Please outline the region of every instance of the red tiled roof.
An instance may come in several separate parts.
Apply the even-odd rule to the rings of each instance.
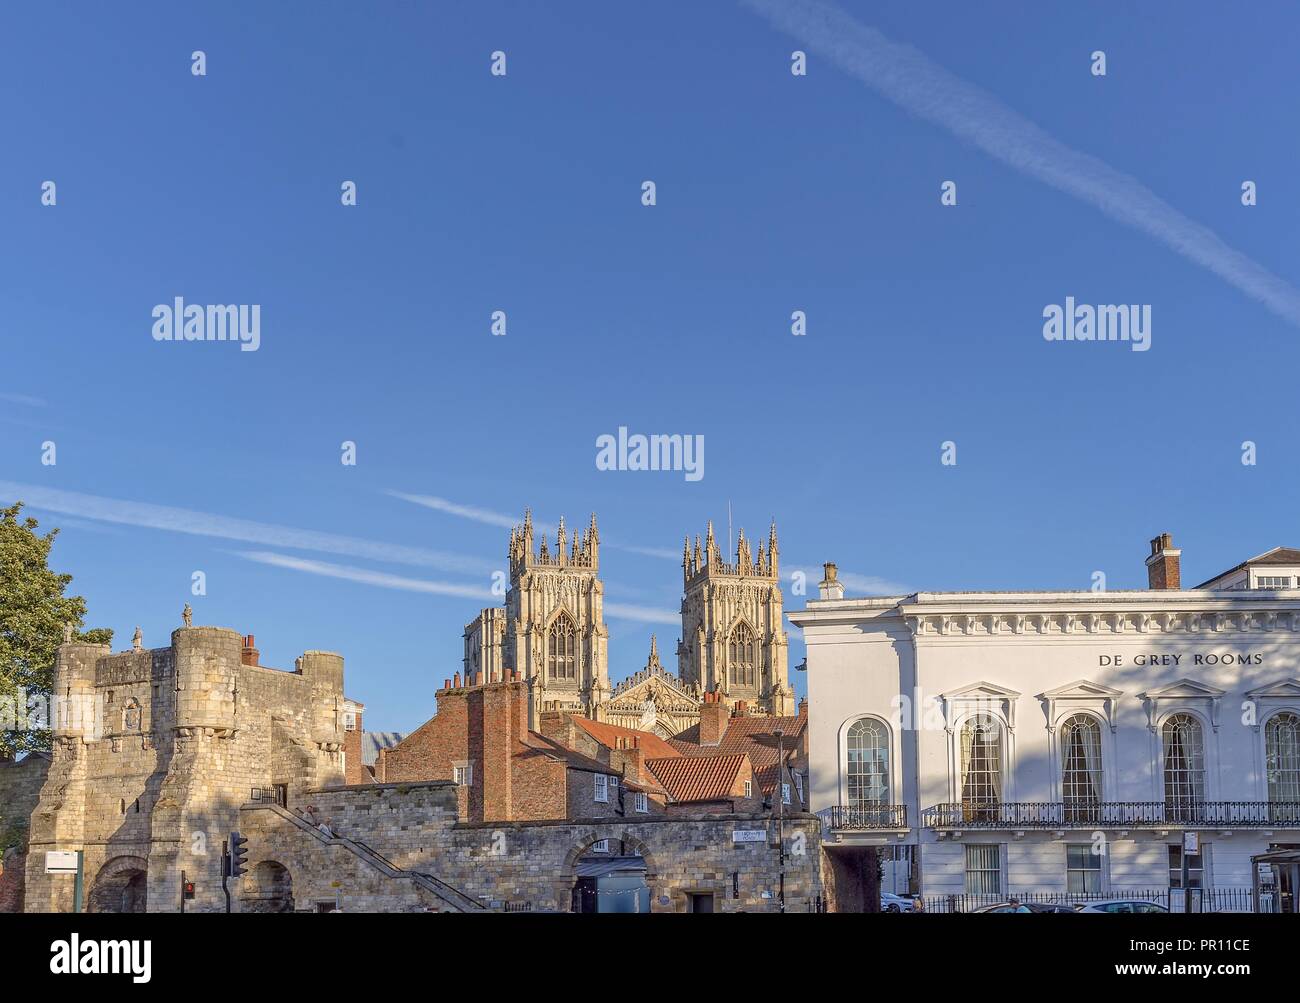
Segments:
[[[771,736],[778,729],[782,731],[784,748],[787,764],[793,764],[802,733],[807,723],[806,715],[780,717],[755,715],[733,717],[728,720],[727,727],[719,744],[715,746],[702,746],[698,744],[698,726],[693,726],[669,741],[673,748],[686,757],[717,757],[741,754],[748,755],[758,779],[761,792],[770,796],[776,788],[778,755],[776,747],[756,740],[757,736]]]
[[[745,754],[732,755],[714,755],[695,757],[677,755],[673,757],[647,760],[647,768],[662,783],[674,800],[681,802],[712,801],[729,798],[737,780],[737,773],[748,763]]]
[[[682,755],[676,749],[658,735],[604,722],[599,722],[582,717],[574,716],[572,721],[598,742],[610,749],[627,748],[634,742],[645,754],[647,759],[672,757]]]

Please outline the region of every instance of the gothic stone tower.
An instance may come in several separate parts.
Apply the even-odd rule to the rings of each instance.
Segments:
[[[466,630],[465,668],[468,678],[485,671],[496,679],[499,670],[518,670],[530,684],[530,727],[536,729],[543,711],[568,711],[595,718],[611,692],[608,675],[608,631],[602,618],[603,586],[599,578],[599,538],[594,513],[587,531],[568,542],[563,519],[559,525],[554,553],[544,535],[536,551],[531,513],[527,513],[523,526],[512,528],[509,546],[510,583],[503,617],[500,610],[486,609]]]
[[[751,555],[750,546],[741,530],[734,564],[724,563],[710,521],[703,549],[697,535],[693,551],[688,538],[683,551],[684,593],[682,605],[682,635],[678,647],[679,676],[685,684],[696,686],[705,693],[719,693],[728,707],[744,701],[747,706],[768,714],[785,716],[794,714],[793,693],[788,682],[787,639],[782,622],[783,599],[779,583],[778,546],[775,524],[771,527],[766,551],[760,542],[756,559]]]

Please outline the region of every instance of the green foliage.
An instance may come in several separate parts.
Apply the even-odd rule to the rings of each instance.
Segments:
[[[58,529],[40,536],[36,518],[20,518],[22,501],[8,507],[0,507],[0,716],[6,707],[22,707],[34,698],[47,698],[51,694],[55,650],[63,640],[64,624],[73,624],[76,639],[98,643],[111,643],[112,631],[101,627],[82,633],[87,605],[81,596],[64,596],[72,575],[54,573],[47,563]],[[25,728],[9,730],[14,722],[6,720],[0,730],[0,756],[50,748],[49,730]]]
[[[10,822],[0,816],[0,856],[11,847],[16,847],[24,851],[28,844],[28,831],[26,826],[19,821]]]

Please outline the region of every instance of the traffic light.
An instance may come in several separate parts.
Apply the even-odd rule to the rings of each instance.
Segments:
[[[193,900],[195,896],[195,883],[192,881],[185,881],[183,884],[183,895],[185,900]]]
[[[239,832],[231,832],[229,843],[229,868],[228,873],[230,877],[238,877],[246,873],[247,853],[246,846],[248,841],[246,837],[241,836]]]

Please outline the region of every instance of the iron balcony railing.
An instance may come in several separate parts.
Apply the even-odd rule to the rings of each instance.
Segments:
[[[1300,802],[1222,801],[1204,801],[1193,799],[1172,799],[1158,802],[970,802],[937,804],[922,811],[922,826],[933,829],[1105,828],[1216,827],[1300,827]]]
[[[907,814],[906,805],[869,804],[857,806],[842,805],[830,807],[830,829],[837,830],[907,829]]]

